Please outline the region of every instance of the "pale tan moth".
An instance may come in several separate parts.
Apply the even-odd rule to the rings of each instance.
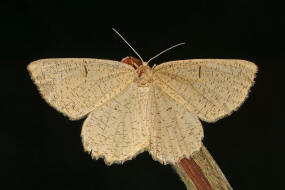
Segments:
[[[250,88],[254,83],[257,66],[253,63],[245,60],[223,59],[196,59],[169,61],[153,67],[149,67],[149,62],[161,54],[181,44],[171,47],[155,56],[145,63],[141,57],[118,32],[114,30],[131,48],[142,61],[141,65],[134,64],[136,68],[130,65],[117,61],[101,59],[77,58],[43,59],[32,62],[27,66],[30,74],[40,93],[47,103],[72,120],[77,120],[87,116],[82,128],[81,136],[85,151],[89,151],[93,159],[104,158],[106,164],[122,163],[133,158],[138,154],[144,151],[148,151],[154,159],[163,164],[174,164],[184,157],[188,158],[202,147],[203,129],[199,119],[208,122],[214,122],[223,117],[229,115],[232,111],[237,110],[247,97]]]

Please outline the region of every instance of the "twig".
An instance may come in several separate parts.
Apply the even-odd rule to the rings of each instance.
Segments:
[[[204,144],[201,149],[197,152],[189,159],[183,158],[177,165],[173,165],[173,167],[186,185],[187,190],[232,190],[232,188],[228,182],[226,178],[215,161],[207,150]]]

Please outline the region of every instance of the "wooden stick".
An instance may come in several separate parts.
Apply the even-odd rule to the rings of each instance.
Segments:
[[[176,171],[185,184],[187,189],[188,190],[232,190],[232,188],[228,182],[226,178],[215,161],[207,150],[204,144],[201,149],[197,152],[189,159],[184,158],[177,164],[172,166]]]

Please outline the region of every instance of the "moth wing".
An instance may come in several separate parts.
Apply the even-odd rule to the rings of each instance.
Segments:
[[[154,82],[161,87],[163,91],[185,107],[191,112],[195,114],[204,121],[213,122],[231,113],[232,111],[237,110],[247,97],[251,86],[254,84],[254,80],[257,70],[257,66],[251,62],[243,60],[209,59],[193,59],[191,60],[184,60],[167,62],[157,66],[154,70]]]
[[[175,164],[181,159],[185,157],[189,158],[193,152],[198,151],[202,145],[203,129],[198,117],[191,113],[187,110],[181,105],[164,93],[161,88],[154,84],[153,86],[150,97],[149,113],[150,121],[149,127],[150,141],[149,151],[152,156],[154,160],[157,160],[163,164]]]
[[[79,119],[101,105],[108,101],[122,92],[125,88],[129,86],[133,79],[135,74],[134,69],[130,66],[116,61],[96,59],[65,58],[61,59],[43,59],[35,61],[29,64],[28,67],[31,77],[37,86],[40,93],[47,103],[73,120]]]
[[[142,106],[140,100],[139,102],[138,88],[136,83],[132,83],[122,94],[116,97],[111,101],[103,105],[89,114],[83,125],[81,134],[84,150],[90,152],[91,156],[96,159],[100,158],[104,158],[106,164],[121,163],[131,159],[141,152],[144,151],[149,144],[149,140],[148,131],[146,127],[146,122],[142,116]]]

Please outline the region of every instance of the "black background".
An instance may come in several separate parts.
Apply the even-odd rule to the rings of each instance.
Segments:
[[[259,70],[255,85],[252,89],[249,97],[239,110],[230,116],[212,124],[203,123],[205,134],[204,142],[223,171],[234,189],[282,189],[281,179],[284,174],[284,121],[284,110],[280,102],[284,96],[283,70],[284,63],[284,20],[284,7],[277,2],[252,0],[230,1],[189,1],[185,3],[180,1],[148,2],[140,3],[136,1],[129,2],[93,1],[89,3],[82,1],[31,1],[26,0],[1,4],[1,78],[1,107],[5,114],[2,119],[0,143],[1,155],[1,178],[10,183],[34,189],[186,189],[170,166],[164,166],[152,160],[148,153],[143,153],[121,165],[106,166],[102,160],[91,160],[90,156],[83,151],[80,136],[81,127],[84,120],[70,121],[45,103],[41,98],[32,82],[26,69],[29,62],[42,58],[83,57],[119,60],[128,55],[135,55],[127,46],[110,28],[115,27],[133,46],[141,55],[146,60],[160,51],[180,42],[186,42],[186,45],[172,50],[152,62],[157,64],[171,60],[198,58],[235,58],[248,60],[257,63]]]

